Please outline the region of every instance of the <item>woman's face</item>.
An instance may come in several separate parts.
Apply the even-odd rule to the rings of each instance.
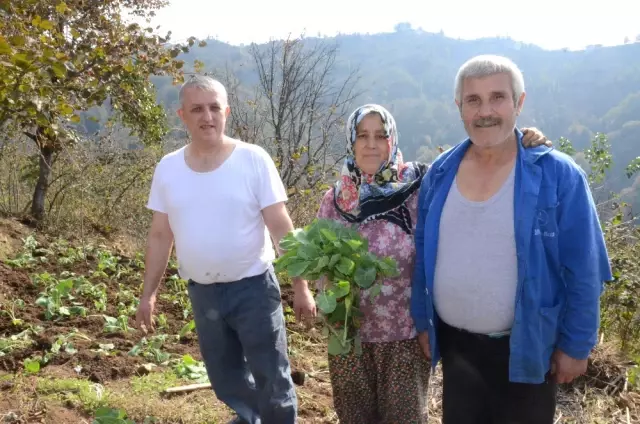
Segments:
[[[354,151],[356,164],[362,172],[371,175],[375,174],[383,163],[388,159],[389,153],[389,146],[381,118],[379,114],[375,113],[370,113],[363,118],[357,126],[356,135],[356,140],[354,144]]]

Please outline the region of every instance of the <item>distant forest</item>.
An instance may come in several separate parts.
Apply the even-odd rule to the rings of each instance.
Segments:
[[[371,35],[340,35],[336,37],[304,38],[304,44],[336,46],[335,60],[329,78],[340,84],[357,70],[357,79],[353,91],[355,95],[344,108],[345,114],[358,105],[367,102],[379,103],[390,109],[398,122],[401,147],[405,160],[419,160],[429,162],[438,154],[437,146],[451,146],[466,137],[453,100],[453,84],[456,71],[463,62],[474,55],[487,53],[504,55],[515,61],[523,70],[527,95],[524,111],[519,120],[519,126],[536,126],[555,142],[561,137],[567,137],[578,152],[588,148],[597,131],[607,135],[613,157],[612,170],[604,188],[608,191],[621,192],[626,200],[632,203],[636,214],[640,209],[640,177],[630,181],[623,170],[631,160],[640,155],[640,42],[611,47],[594,46],[582,51],[555,50],[551,51],[505,38],[492,38],[468,41],[449,38],[441,34],[412,29],[408,24],[398,24],[395,32]],[[214,40],[206,40],[207,46],[193,49],[180,57],[188,64],[199,63],[200,71],[218,77],[231,75],[247,99],[259,81],[251,49],[267,51],[268,45],[234,46]],[[154,77],[159,102],[166,107],[174,126],[180,127],[174,113],[178,100],[178,89],[168,78]],[[94,132],[108,115],[105,109],[88,112],[97,119],[82,121],[88,131]],[[336,132],[334,142],[338,149],[344,146],[343,132]],[[586,164],[580,153],[575,158],[582,166]]]

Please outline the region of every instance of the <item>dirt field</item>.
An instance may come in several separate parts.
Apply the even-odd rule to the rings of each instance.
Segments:
[[[157,332],[146,337],[133,327],[133,318],[141,286],[143,267],[141,254],[125,257],[102,246],[70,245],[63,241],[31,236],[28,230],[14,221],[0,220],[0,404],[0,423],[126,423],[125,419],[95,420],[97,416],[116,414],[118,409],[135,423],[224,423],[233,416],[208,389],[170,395],[162,394],[165,388],[205,381],[195,334],[190,324],[191,312],[184,282],[177,277],[174,263],[170,264],[157,306]],[[612,359],[614,355],[601,348],[594,358],[588,376],[561,391],[557,423],[640,423],[640,395],[627,391],[624,365]],[[297,386],[300,409],[300,423],[337,423],[333,410],[324,342],[318,329],[309,330],[295,323],[291,313],[291,290],[283,286],[283,302],[289,323],[290,355],[294,371],[306,373],[304,385]],[[432,380],[429,403],[431,414],[430,423],[439,423],[440,377],[437,373]]]

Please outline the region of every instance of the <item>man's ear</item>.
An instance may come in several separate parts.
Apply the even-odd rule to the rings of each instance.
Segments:
[[[521,113],[524,103],[526,95],[526,94],[524,91],[520,96],[516,105],[516,112],[518,116]]]
[[[184,110],[181,106],[176,112],[180,119],[184,122]]]
[[[227,117],[228,118],[230,114],[231,110],[230,106],[228,104],[225,109],[225,117]]]

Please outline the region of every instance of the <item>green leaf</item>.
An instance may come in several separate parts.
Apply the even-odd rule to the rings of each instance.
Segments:
[[[395,260],[388,257],[386,257],[381,260],[377,260],[377,267],[385,276],[390,277],[395,277],[399,275],[399,271],[397,268],[397,264]]]
[[[26,371],[30,373],[36,373],[40,371],[40,365],[41,367],[40,361],[34,359],[26,358],[23,363]]]
[[[313,244],[302,244],[298,249],[298,253],[302,258],[307,259],[315,259],[320,253],[317,247]]]
[[[16,35],[11,37],[10,38],[10,43],[15,47],[23,47],[26,43],[26,39],[24,36],[20,35]]]
[[[79,115],[75,115],[75,113],[70,119],[71,122],[78,124],[81,122],[81,117]]]
[[[59,14],[64,14],[68,9],[67,5],[63,2],[62,2],[58,4],[55,9]]]
[[[73,306],[69,308],[69,310],[70,314],[77,315],[85,316],[86,314],[86,308],[82,306]]]
[[[376,278],[376,267],[366,267],[359,265],[356,270],[354,274],[354,280],[357,285],[362,288],[365,289],[369,288],[374,282]]]
[[[277,273],[286,272],[287,268],[290,263],[290,259],[288,262],[287,259],[288,258],[280,257],[274,261],[274,271]]]
[[[324,228],[320,230],[321,234],[329,241],[336,241],[337,239],[337,235],[332,230],[325,228]]]
[[[346,309],[345,302],[338,302],[334,311],[326,316],[327,320],[330,324],[334,325],[338,322],[342,324],[344,322],[346,314]]]
[[[342,280],[335,283],[333,285],[333,290],[337,299],[339,299],[349,294],[350,290],[350,283],[347,281]]]
[[[27,69],[31,64],[32,62],[28,59],[26,54],[20,53],[12,56],[11,59],[14,64],[23,69]]]
[[[297,229],[299,230],[294,231],[293,236],[296,241],[302,244],[306,244],[310,243],[306,233],[301,229]]]
[[[12,49],[8,42],[1,36],[0,37],[0,56],[1,54],[5,54],[9,55],[12,53]]]
[[[321,256],[318,260],[317,264],[310,272],[314,274],[319,273],[321,273],[323,269],[327,267],[329,264],[330,258],[327,256]]]
[[[374,298],[380,294],[382,286],[382,284],[377,284],[371,288],[370,293],[370,299],[372,302]]]
[[[45,21],[41,21],[39,25],[40,27],[41,28],[45,30],[51,30],[54,28],[54,24],[51,21],[47,20],[43,20]]]
[[[51,66],[51,68],[55,75],[59,78],[63,78],[67,75],[67,70],[63,63],[59,62],[54,62]]]
[[[306,261],[302,262],[298,262],[292,263],[287,266],[287,271],[290,277],[298,277],[302,275],[310,265],[310,262]]]
[[[363,242],[362,240],[354,239],[349,239],[351,240],[346,240],[346,244],[350,247],[355,251],[356,251],[362,247],[363,246]]]
[[[350,276],[353,272],[355,268],[355,262],[352,260],[346,257],[341,257],[337,265],[336,264],[336,269],[341,273],[346,276]]]
[[[362,353],[362,345],[361,338],[358,334],[354,339],[353,341],[354,347],[354,353],[357,355],[361,355]]]
[[[316,299],[316,303],[321,312],[326,315],[330,314],[336,309],[337,303],[336,296],[331,290],[327,290],[317,294]]]
[[[63,104],[59,106],[59,108],[60,112],[64,115],[69,115],[73,114],[74,110],[70,105],[66,104]]]
[[[282,239],[281,240],[279,244],[280,248],[287,252],[294,249],[298,249],[297,248],[299,244],[294,238],[288,238],[286,237]]]
[[[345,348],[342,344],[340,339],[334,334],[329,335],[328,352],[331,355],[340,355],[344,353],[345,349]]]

